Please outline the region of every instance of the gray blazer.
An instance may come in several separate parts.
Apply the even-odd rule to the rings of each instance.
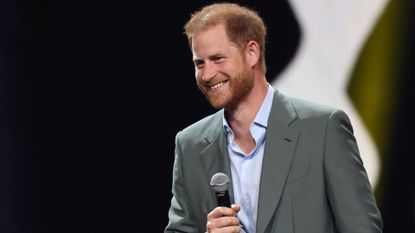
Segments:
[[[351,124],[346,114],[342,111],[301,100],[287,97],[276,91],[274,97],[268,123],[259,194],[256,233],[332,233],[336,232],[349,233],[374,233],[382,232],[382,220],[365,170],[358,149]],[[188,233],[205,232],[206,228],[207,214],[217,206],[215,196],[209,185],[210,178],[217,172],[223,172],[231,177],[229,156],[222,121],[223,109],[188,127],[176,135],[175,160],[173,170],[172,198],[169,213],[169,221],[164,233],[175,232],[184,232]],[[232,187],[229,193],[233,201]]]

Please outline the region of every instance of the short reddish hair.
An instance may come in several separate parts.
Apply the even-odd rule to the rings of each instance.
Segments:
[[[243,51],[249,41],[255,41],[259,44],[261,52],[259,60],[262,64],[264,71],[266,70],[265,59],[265,49],[266,27],[262,19],[257,12],[234,3],[216,3],[204,7],[200,10],[192,14],[190,20],[184,25],[185,33],[188,37],[190,48],[192,45],[192,38],[197,34],[220,24],[224,25],[229,40],[234,43]]]

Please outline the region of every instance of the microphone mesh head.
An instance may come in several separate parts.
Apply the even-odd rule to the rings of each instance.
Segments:
[[[228,176],[226,174],[222,173],[217,173],[213,175],[211,179],[210,184],[213,190],[217,192],[222,192],[228,189],[230,180]]]

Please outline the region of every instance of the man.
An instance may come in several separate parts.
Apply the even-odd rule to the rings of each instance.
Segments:
[[[275,232],[305,232],[309,233],[352,232],[382,232],[382,222],[367,175],[362,163],[349,119],[345,113],[339,110],[288,97],[273,89],[266,81],[265,50],[266,30],[262,19],[253,11],[235,4],[222,3],[209,5],[192,15],[185,27],[193,55],[197,86],[209,101],[212,106],[220,110],[179,132],[176,137],[175,161],[173,171],[173,195],[169,212],[169,222],[164,232],[242,232],[256,233]],[[216,197],[209,185],[210,178],[217,172],[226,173],[231,179],[230,197],[234,204],[230,207],[216,207]]]

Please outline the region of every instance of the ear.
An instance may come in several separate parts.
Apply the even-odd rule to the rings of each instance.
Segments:
[[[261,53],[259,44],[255,41],[250,41],[247,43],[246,52],[246,60],[252,68],[253,67],[259,62],[260,54]]]

